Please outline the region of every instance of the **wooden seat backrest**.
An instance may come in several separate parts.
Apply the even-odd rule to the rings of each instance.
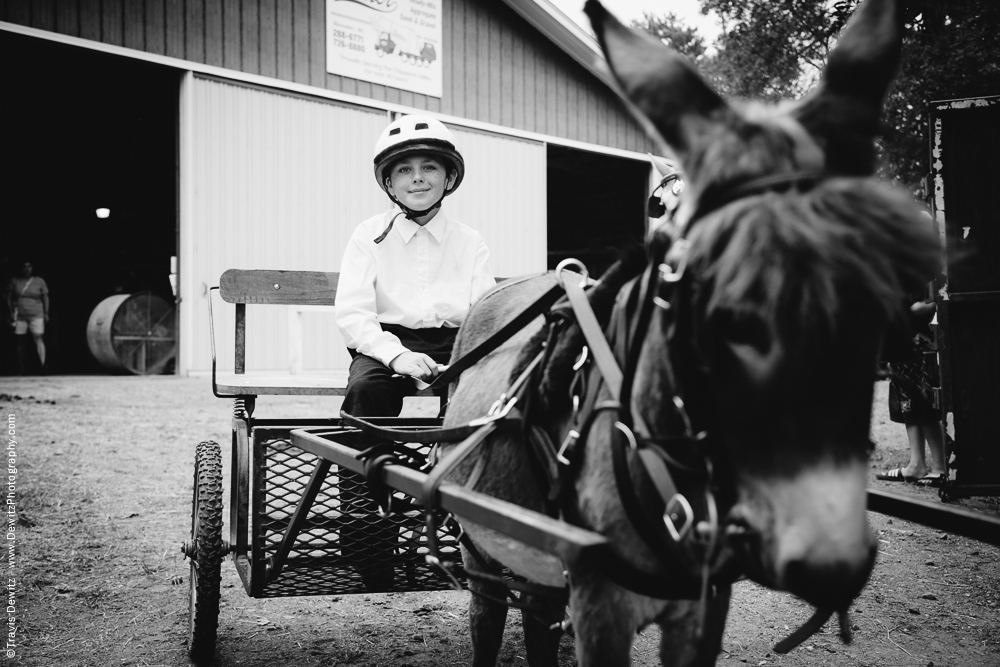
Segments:
[[[220,279],[220,294],[225,302],[237,304],[312,305],[334,305],[339,279],[339,273],[333,272],[229,269],[223,273]]]
[[[339,280],[339,272],[333,272],[239,269],[228,269],[220,277],[219,292],[224,301],[235,305],[235,374],[245,375],[246,337],[246,305],[334,306]],[[424,390],[417,395],[436,395],[431,390]],[[343,391],[338,389],[337,394],[343,395]],[[441,393],[443,402],[446,394]],[[498,278],[499,283],[505,278]]]
[[[219,289],[221,297],[226,302],[235,304],[235,373],[239,375],[245,374],[246,338],[246,304],[282,305],[334,305],[340,273],[331,272],[241,269],[228,269],[221,275]]]

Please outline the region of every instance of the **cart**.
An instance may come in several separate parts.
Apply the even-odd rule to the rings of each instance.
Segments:
[[[476,522],[560,559],[567,566],[598,567],[610,557],[610,542],[601,535],[448,482],[433,485],[434,493],[428,497],[430,439],[441,426],[441,418],[388,418],[367,420],[377,430],[391,427],[396,436],[388,439],[340,419],[260,419],[252,416],[258,397],[276,395],[344,395],[343,383],[334,378],[256,375],[246,372],[246,304],[334,305],[338,273],[248,270],[228,270],[216,289],[224,301],[235,305],[235,374],[216,373],[214,318],[210,317],[213,345],[212,389],[217,397],[233,399],[228,535],[223,534],[224,512],[221,446],[214,442],[201,442],[196,451],[190,539],[181,548],[190,561],[189,654],[195,663],[210,662],[214,653],[219,614],[221,565],[227,556],[233,561],[247,594],[254,598],[443,590],[464,585],[447,562],[459,560],[460,529],[455,517]],[[971,512],[869,490],[869,509],[994,544],[1000,544],[1000,521]],[[478,420],[477,430],[497,425],[501,413]],[[447,396],[426,389],[417,395],[439,396],[443,410]],[[510,583],[510,590],[524,590],[529,584]],[[440,520],[423,520],[441,514]]]
[[[460,560],[458,526],[447,515],[467,517],[570,563],[602,558],[608,547],[605,537],[445,481],[436,492],[435,507],[446,516],[436,524],[432,548],[422,506],[415,502],[427,477],[430,443],[397,441],[388,445],[393,462],[378,466],[378,483],[386,492],[385,500],[372,498],[365,475],[372,477],[371,459],[365,460],[358,454],[385,442],[337,419],[257,419],[253,415],[258,397],[278,395],[344,396],[341,379],[306,376],[262,376],[246,372],[246,304],[334,305],[338,273],[232,270],[224,273],[217,289],[223,301],[235,304],[235,374],[221,375],[216,370],[214,318],[210,318],[213,338],[213,393],[234,400],[231,435],[231,483],[227,523],[228,534],[224,534],[223,467],[221,448],[216,442],[201,442],[196,449],[191,535],[181,548],[190,561],[189,654],[196,663],[209,662],[214,653],[219,613],[221,565],[227,557],[233,561],[247,594],[253,598],[445,590],[464,583],[435,563]],[[442,418],[377,418],[368,421],[414,435],[440,428]],[[439,397],[443,409],[446,399],[441,390],[422,390],[418,395]]]

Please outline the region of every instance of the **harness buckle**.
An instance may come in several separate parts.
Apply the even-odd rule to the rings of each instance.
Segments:
[[[676,269],[666,262],[660,264],[659,269],[660,277],[663,282],[670,283],[677,283],[683,278],[686,268],[688,255],[689,243],[686,239],[680,239],[675,241],[669,253],[671,255],[676,253],[679,257],[678,264]]]
[[[565,451],[576,443],[580,436],[579,432],[571,429],[567,434],[556,455],[557,462],[567,466],[571,464],[570,460],[564,456]]]
[[[426,563],[431,566],[436,568],[445,575],[451,588],[457,591],[462,591],[464,590],[461,584],[447,565],[435,556],[426,553],[425,558]]]
[[[503,395],[494,405],[487,416],[471,420],[468,425],[473,427],[478,426],[482,426],[491,422],[505,418],[517,402],[517,396],[513,397],[505,404],[502,403]]]
[[[379,517],[385,519],[390,517],[392,513],[392,506],[393,496],[391,488],[387,493],[387,500],[384,508],[381,504],[377,504],[377,513]]]
[[[627,439],[629,446],[632,451],[638,451],[638,445],[634,435],[630,429],[620,421],[616,421],[614,425]]]
[[[690,504],[684,496],[677,492],[668,502],[665,508],[663,516],[663,521],[668,531],[675,542],[679,542],[683,540],[691,529],[694,522],[694,513]],[[683,514],[683,522],[680,528],[677,527],[677,523]]]
[[[657,295],[652,297],[652,300],[655,305],[665,311],[669,311],[673,308],[670,303]]]
[[[679,396],[675,394],[672,398],[672,401],[679,415],[684,423],[686,435],[691,438],[693,429],[691,421],[687,413],[683,399]]]
[[[486,415],[493,415],[497,413],[501,408],[506,400],[506,392],[500,394],[500,397],[493,404],[488,411]]]
[[[563,284],[562,272],[570,269],[570,267],[575,267],[579,269],[578,273],[582,275],[580,286],[582,288],[586,287],[588,283],[589,274],[587,269],[582,262],[573,258],[568,258],[561,261],[556,267],[555,272],[558,281]]]

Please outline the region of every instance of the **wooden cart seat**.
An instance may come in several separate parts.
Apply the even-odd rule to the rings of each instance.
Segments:
[[[220,393],[236,395],[306,395],[344,396],[347,380],[347,372],[324,375],[293,375],[286,373],[264,373],[252,372],[244,374],[225,373],[216,375],[217,388]]]
[[[334,306],[340,273],[333,272],[229,269],[222,274],[218,289],[223,300],[236,306],[235,338],[235,373],[217,373],[216,366],[214,321],[212,325],[212,367],[213,389],[217,396],[244,397],[267,395],[308,395],[345,396],[348,373],[343,371],[324,374],[297,374],[274,372],[247,372],[245,367],[246,345],[246,304],[254,304],[296,306]],[[415,396],[439,396],[444,400],[443,390],[420,390]]]

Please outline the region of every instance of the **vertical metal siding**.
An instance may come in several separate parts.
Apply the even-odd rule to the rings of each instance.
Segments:
[[[448,214],[482,233],[491,255],[491,266],[495,275],[508,277],[543,271],[546,267],[547,233],[546,199],[547,195],[546,152],[544,144],[486,133],[453,128],[458,146],[466,162],[466,176],[459,190],[445,200]]]
[[[194,76],[187,79],[182,98],[182,242],[182,366],[185,371],[204,371],[210,368],[210,346],[208,336],[207,291],[227,268],[260,268],[337,271],[349,236],[360,221],[386,208],[388,203],[371,178],[372,146],[387,122],[386,114],[240,86]],[[460,190],[445,202],[448,214],[480,231],[491,251],[491,264],[496,275],[510,276],[541,271],[546,267],[546,153],[544,144],[455,128],[456,137],[467,164],[467,176]],[[278,307],[250,306],[247,367],[254,370],[284,370],[288,368],[287,310]],[[331,314],[309,312],[303,313],[303,366],[307,370],[346,370],[349,360]],[[233,308],[215,299],[216,341],[220,369],[233,367]]]
[[[493,0],[442,0],[444,91],[441,99],[330,74],[325,71],[325,0],[146,0],[79,0],[75,2],[8,0],[0,5],[0,20],[221,67],[271,77],[484,122],[638,152],[657,151],[612,92],[504,4]]]
[[[182,106],[182,126],[189,128],[190,140],[182,139],[182,170],[190,170],[182,182],[182,258],[184,293],[182,316],[188,349],[182,360],[189,372],[210,369],[206,287],[218,284],[219,275],[228,268],[258,268],[337,271],[346,243],[357,224],[388,205],[371,178],[371,151],[374,140],[386,124],[386,114],[191,77],[190,102]],[[287,312],[279,306],[249,306],[248,369],[284,370],[288,368]],[[306,369],[344,369],[349,361],[331,314],[303,314]],[[216,341],[220,368],[233,367],[232,306],[216,301]]]

